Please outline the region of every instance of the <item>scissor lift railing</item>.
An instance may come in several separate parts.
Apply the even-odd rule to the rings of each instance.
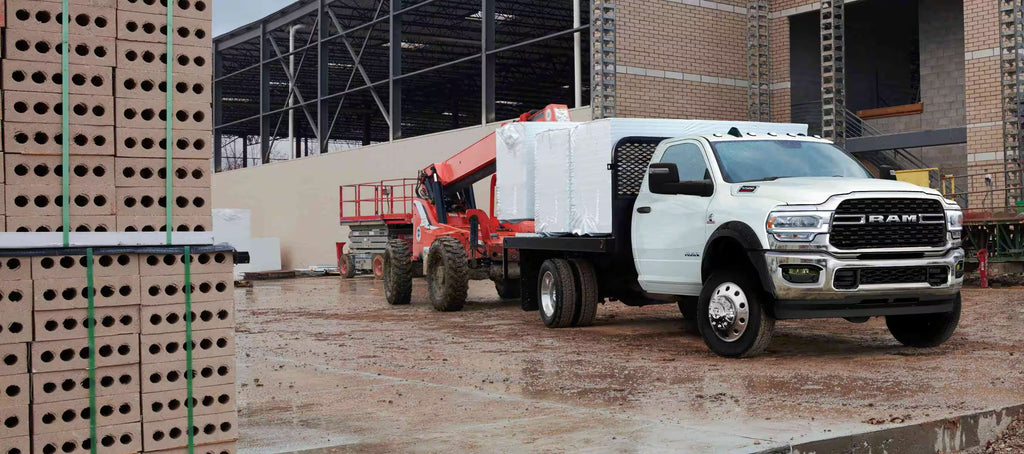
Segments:
[[[411,220],[417,179],[392,179],[375,182],[346,185],[341,186],[339,190],[339,201],[340,222],[344,224],[353,223],[381,222],[390,223],[409,223]]]

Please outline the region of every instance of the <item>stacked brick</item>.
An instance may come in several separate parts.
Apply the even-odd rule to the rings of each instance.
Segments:
[[[166,230],[165,178],[170,177],[174,188],[172,230],[182,232],[210,232],[210,158],[212,147],[210,6],[203,0],[176,1],[173,36],[173,116],[172,172],[165,169],[166,89],[166,7],[158,0],[71,0],[69,61],[71,159],[69,207],[72,232],[153,232]],[[5,232],[52,232],[62,230],[62,94],[60,1],[7,0],[7,30],[3,66],[3,140],[3,211]]]
[[[168,31],[165,0],[69,0],[69,69],[64,73],[61,63],[63,8],[60,0],[8,0],[0,3],[0,22],[4,22],[1,96],[2,146],[0,154],[0,231],[6,232],[0,251],[0,454],[41,454],[101,452],[105,453],[188,453],[190,429],[196,454],[233,454],[237,436],[232,251],[210,246],[194,246],[186,273],[184,248],[159,241],[129,243],[136,246],[106,249],[89,238],[139,238],[133,233],[166,231],[166,205],[173,207],[172,228],[175,232],[210,232],[210,155],[212,146],[210,0],[174,0],[174,25]],[[71,232],[83,232],[74,247],[20,252],[16,239],[64,229],[61,204],[68,202]],[[70,116],[70,166],[62,166],[63,115]],[[167,32],[173,34],[173,83],[167,84]],[[191,344],[186,346],[186,294],[191,307]],[[62,79],[68,79],[70,104],[63,105]],[[172,143],[166,143],[167,115],[173,118]],[[166,93],[172,89],[174,107],[167,113]],[[89,246],[95,246],[91,268],[84,253]],[[166,148],[172,149],[172,169],[166,169]],[[167,201],[166,179],[171,178],[173,198]],[[65,197],[62,185],[66,175],[71,192]],[[90,324],[94,359],[90,366]]]

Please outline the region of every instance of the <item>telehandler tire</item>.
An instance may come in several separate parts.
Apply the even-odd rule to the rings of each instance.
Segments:
[[[411,259],[412,255],[411,248],[408,242],[401,240],[390,240],[387,245],[386,251],[384,255],[383,277],[386,300],[390,305],[406,305],[411,303],[413,265]]]
[[[427,262],[430,268],[426,274],[429,296],[435,310],[446,312],[458,311],[462,309],[466,300],[468,291],[468,268],[466,252],[461,242],[451,237],[440,237],[433,242],[429,250]]]

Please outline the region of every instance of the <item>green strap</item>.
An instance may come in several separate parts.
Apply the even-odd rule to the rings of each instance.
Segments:
[[[90,423],[90,449],[92,454],[96,454],[98,445],[97,432],[96,391],[97,386],[95,370],[96,366],[95,327],[96,322],[95,318],[94,295],[94,276],[93,249],[89,247],[86,251],[87,271],[87,299],[88,303],[87,310],[88,348],[88,368]]]
[[[165,163],[165,188],[166,241],[167,245],[172,245],[172,229],[173,197],[172,181],[174,173],[172,165],[173,135],[173,121],[174,117],[173,106],[173,95],[174,91],[173,76],[173,38],[174,34],[173,19],[173,1],[167,1],[166,16],[166,34],[167,38],[166,45],[166,82],[165,86],[166,98]]]
[[[183,254],[184,274],[185,316],[186,338],[185,348],[186,356],[187,406],[188,453],[193,454],[194,450],[194,437],[193,382],[194,373],[193,368],[192,316],[191,299],[192,290],[191,279],[191,251],[190,246],[185,246]]]
[[[70,190],[69,186],[70,168],[70,113],[71,109],[69,92],[70,88],[70,82],[69,57],[70,53],[69,44],[69,27],[70,21],[69,0],[62,0],[62,40],[61,46],[62,76],[62,170],[62,221],[63,247],[69,247],[70,221]]]

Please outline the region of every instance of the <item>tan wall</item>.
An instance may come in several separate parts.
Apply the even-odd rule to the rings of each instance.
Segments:
[[[335,241],[347,241],[347,230],[339,226],[339,185],[393,178],[416,177],[417,171],[432,163],[442,161],[480,139],[497,127],[497,123],[485,127],[479,126],[418,137],[345,151],[217,173],[212,178],[213,208],[239,208],[252,210],[252,237],[280,237],[282,265],[284,269],[299,268],[317,264],[332,264],[336,262]],[[489,189],[477,186],[477,204],[485,210],[489,203]],[[576,122],[590,119],[590,109],[586,108],[572,110],[571,116]]]

